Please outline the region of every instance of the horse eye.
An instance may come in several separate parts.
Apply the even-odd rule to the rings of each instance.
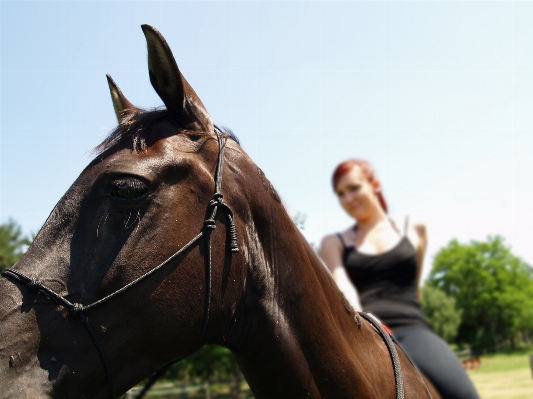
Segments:
[[[112,181],[114,187],[111,195],[115,197],[120,199],[131,200],[137,199],[144,195],[147,192],[148,188],[145,183],[137,179],[131,178]]]

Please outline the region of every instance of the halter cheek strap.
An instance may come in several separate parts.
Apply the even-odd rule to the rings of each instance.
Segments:
[[[38,294],[42,294],[47,298],[57,303],[69,311],[70,315],[81,320],[85,326],[99,354],[103,364],[110,392],[112,399],[116,398],[115,387],[108,361],[96,335],[85,314],[89,310],[109,300],[145,279],[169,263],[193,245],[204,235],[206,241],[207,249],[205,258],[206,274],[206,295],[203,326],[197,342],[189,354],[198,349],[205,335],[209,319],[211,299],[211,243],[210,234],[212,230],[216,228],[216,216],[220,208],[225,213],[228,219],[227,227],[229,238],[229,244],[231,252],[239,252],[237,235],[233,212],[229,206],[223,202],[223,196],[221,190],[224,160],[224,151],[227,139],[221,133],[217,127],[215,133],[218,141],[219,151],[215,181],[215,191],[208,205],[208,217],[204,222],[201,232],[185,245],[163,262],[143,275],[134,280],[125,286],[107,296],[88,305],[83,305],[79,303],[72,303],[46,286],[39,280],[12,269],[6,269],[1,272],[2,276],[14,283],[18,282],[27,286]],[[140,393],[139,398],[141,398],[155,380]],[[155,374],[154,377],[168,368],[165,366],[161,371]]]

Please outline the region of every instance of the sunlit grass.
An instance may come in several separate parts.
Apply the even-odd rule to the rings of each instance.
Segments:
[[[525,353],[518,354],[503,354],[481,357],[482,365],[477,371],[469,371],[469,375],[476,387],[482,399],[529,399],[533,398],[533,378],[529,363],[529,354]]]

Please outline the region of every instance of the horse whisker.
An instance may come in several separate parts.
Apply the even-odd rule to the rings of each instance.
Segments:
[[[102,221],[102,218],[104,218],[104,216],[102,216],[99,221],[97,228],[97,237],[99,240],[100,236],[100,225]],[[108,214],[105,215],[104,224],[107,219]]]
[[[141,218],[140,214],[140,210],[137,210],[137,212],[136,216],[129,225],[128,222],[130,221],[132,214],[132,212],[130,212],[128,218],[125,222],[124,225],[125,225],[125,229],[127,229],[135,224],[136,220],[140,222]]]
[[[130,210],[128,217],[124,223],[125,229],[129,228],[128,227],[128,223],[131,217],[131,212]]]

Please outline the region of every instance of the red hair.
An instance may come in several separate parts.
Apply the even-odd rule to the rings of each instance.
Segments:
[[[372,165],[367,161],[360,159],[349,159],[339,164],[335,169],[332,178],[332,183],[334,191],[335,191],[341,177],[350,171],[354,166],[358,166],[361,170],[366,179],[371,183],[375,182],[377,179],[377,175]],[[382,192],[381,190],[375,192],[376,195],[381,206],[385,213],[388,213],[388,207]]]

